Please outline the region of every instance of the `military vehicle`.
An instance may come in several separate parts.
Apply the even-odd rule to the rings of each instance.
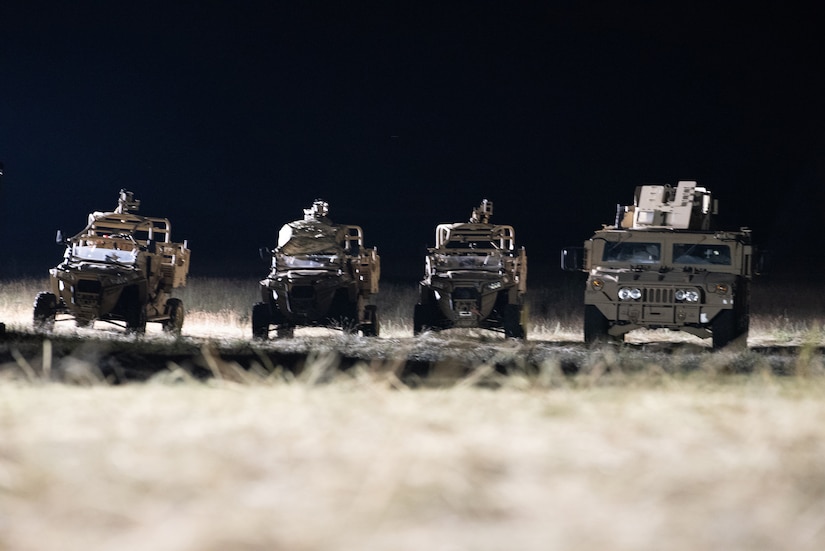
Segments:
[[[365,248],[362,228],[354,225],[335,225],[328,216],[330,205],[321,199],[316,199],[310,208],[304,209],[304,218],[285,224],[279,231],[277,248],[273,250],[261,249],[262,256],[271,263],[271,271],[260,283],[262,301],[254,304],[252,314],[252,332],[255,339],[267,339],[273,327],[278,337],[292,337],[297,326],[314,326],[340,329],[348,333],[360,332],[365,336],[378,336],[380,328],[376,305],[368,303],[372,296],[379,292],[380,258],[375,248]]]
[[[662,328],[690,333],[701,338],[711,337],[714,350],[730,345],[746,346],[749,324],[750,283],[755,274],[755,251],[750,230],[742,228],[738,231],[716,231],[712,226],[719,207],[710,192],[693,181],[680,181],[675,188],[668,185],[644,185],[636,188],[633,205],[618,206],[614,226],[605,225],[580,247],[562,250],[562,269],[587,271],[584,319],[584,338],[587,343],[622,341],[627,333],[640,328],[655,329]]]
[[[2,162],[0,162],[0,183],[1,185],[4,171],[4,166]],[[5,323],[0,322],[0,335],[1,335],[5,334],[6,328]]]
[[[58,230],[57,242],[66,245],[64,261],[50,271],[51,292],[40,292],[34,301],[33,323],[40,330],[51,330],[57,320],[74,319],[79,327],[90,326],[96,319],[118,324],[123,321],[127,332],[143,333],[147,322],[160,322],[166,332],[180,332],[184,319],[184,308],[181,300],[170,296],[172,289],[185,286],[191,253],[186,243],[171,242],[171,225],[168,219],[135,215],[140,203],[130,191],[120,190],[117,208],[112,212],[94,212],[88,215],[88,224],[80,233],[67,239]]]
[[[469,222],[436,225],[435,248],[429,248],[425,263],[425,275],[419,286],[419,301],[414,310],[414,334],[418,335],[426,330],[442,330],[452,328],[482,328],[504,332],[506,337],[526,339],[523,304],[526,291],[527,261],[525,248],[516,249],[513,226],[490,224],[490,218],[493,213],[493,202],[485,199],[472,212]]]

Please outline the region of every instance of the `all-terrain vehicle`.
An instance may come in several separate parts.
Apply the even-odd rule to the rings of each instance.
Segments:
[[[286,224],[280,229],[277,248],[273,250],[261,249],[262,256],[270,262],[271,271],[260,283],[262,301],[254,304],[252,314],[252,332],[255,339],[267,339],[273,327],[278,337],[292,337],[296,326],[314,326],[340,329],[348,333],[360,332],[365,336],[379,336],[379,323],[376,305],[368,303],[372,296],[379,292],[380,258],[375,248],[365,248],[362,228],[354,225],[336,225],[328,218],[329,204],[317,198],[310,208],[304,209],[304,218]]]
[[[94,212],[89,215],[87,225],[79,234],[65,239],[59,230],[57,242],[66,245],[64,261],[50,271],[51,292],[39,292],[34,303],[33,321],[36,328],[50,330],[56,321],[73,318],[79,327],[89,326],[96,320],[118,323],[123,321],[128,332],[143,333],[147,322],[160,322],[166,332],[180,332],[184,319],[184,309],[181,300],[170,296],[172,289],[185,286],[191,253],[186,243],[171,242],[171,225],[168,219],[135,215],[140,203],[130,191],[120,190],[117,208],[112,212]]]
[[[713,348],[718,349],[734,343],[745,347],[749,326],[750,283],[755,274],[755,251],[750,230],[742,228],[738,231],[717,231],[712,228],[713,217],[719,210],[709,191],[693,181],[679,181],[675,189],[668,185],[644,185],[636,188],[633,206],[618,205],[615,224],[597,231],[583,246],[562,250],[562,269],[588,272],[585,292],[584,337],[586,343],[623,341],[625,334],[638,328],[679,330],[704,338],[712,337]]]
[[[426,330],[442,330],[452,328],[482,328],[504,332],[506,337],[526,339],[523,304],[526,291],[527,261],[525,248],[516,249],[513,226],[490,224],[490,218],[493,212],[493,203],[485,199],[473,210],[469,222],[436,225],[435,248],[429,248],[425,263],[425,275],[419,286],[419,301],[414,310],[414,334],[417,335]]]

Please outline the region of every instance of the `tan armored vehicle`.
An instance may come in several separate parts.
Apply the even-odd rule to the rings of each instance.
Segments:
[[[428,249],[425,265],[425,275],[419,286],[419,301],[414,310],[414,335],[426,330],[440,330],[452,328],[482,328],[505,332],[506,337],[527,338],[523,318],[523,303],[526,290],[527,258],[524,248],[516,250],[513,226],[491,224],[489,220],[493,212],[493,202],[485,200],[473,211],[468,223],[439,224],[436,228],[435,247]]]
[[[58,242],[67,244],[63,262],[50,270],[51,292],[40,292],[35,299],[33,317],[35,328],[51,330],[56,320],[75,319],[77,326],[87,326],[96,320],[125,322],[126,331],[143,333],[147,322],[160,322],[166,332],[179,332],[185,319],[182,301],[170,296],[171,290],[185,285],[189,266],[190,252],[186,243],[171,242],[171,226],[168,219],[135,215],[140,203],[131,192],[121,189],[117,208],[112,212],[94,212],[89,215],[87,226],[78,234],[65,240],[58,231]]]
[[[315,326],[335,328],[351,333],[359,331],[365,336],[379,336],[379,323],[376,306],[367,302],[379,291],[380,259],[376,249],[364,247],[363,230],[358,226],[333,224],[328,217],[329,204],[318,198],[309,209],[304,209],[304,219],[287,223],[280,229],[277,247],[273,252],[265,249],[261,252],[271,263],[271,270],[268,276],[260,282],[262,301],[253,305],[252,318],[253,338],[267,339],[273,326],[278,337],[292,337],[297,326]]]
[[[597,231],[581,248],[565,249],[562,254],[562,268],[588,272],[585,294],[584,342],[623,341],[625,334],[638,328],[679,330],[704,338],[711,337],[715,349],[734,343],[745,347],[749,325],[750,282],[754,275],[754,249],[751,243],[751,232],[744,228],[737,231],[714,231],[710,225],[718,207],[708,190],[691,181],[680,181],[676,188],[666,185],[644,185],[636,188],[634,205],[618,207],[615,224]]]

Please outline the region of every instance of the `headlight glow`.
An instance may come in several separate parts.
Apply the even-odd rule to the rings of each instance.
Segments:
[[[730,286],[726,283],[717,283],[715,289],[716,292],[720,294],[727,294],[730,290]]]
[[[638,300],[641,296],[641,290],[637,288],[633,288],[623,287],[618,292],[618,296],[620,300]]]
[[[678,301],[683,302],[689,302],[691,303],[698,302],[700,297],[699,293],[694,289],[677,289],[674,294],[674,298]]]
[[[604,283],[603,280],[599,279],[593,279],[591,282],[591,286],[592,286],[594,290],[600,290],[604,287]]]

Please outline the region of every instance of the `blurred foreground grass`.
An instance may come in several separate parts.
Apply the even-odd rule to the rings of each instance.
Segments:
[[[311,371],[296,379],[280,374],[244,380],[225,377],[200,383],[179,372],[164,373],[147,384],[74,386],[6,379],[0,386],[0,549],[17,550],[319,550],[576,550],[608,549],[617,551],[722,549],[815,550],[825,548],[825,379],[821,373],[795,377],[775,377],[765,371],[742,377],[709,371],[669,376],[653,367],[634,374],[591,372],[568,378],[551,372],[535,378],[511,377],[496,390],[479,387],[473,375],[446,388],[409,390],[390,375],[357,368],[321,385]]]

